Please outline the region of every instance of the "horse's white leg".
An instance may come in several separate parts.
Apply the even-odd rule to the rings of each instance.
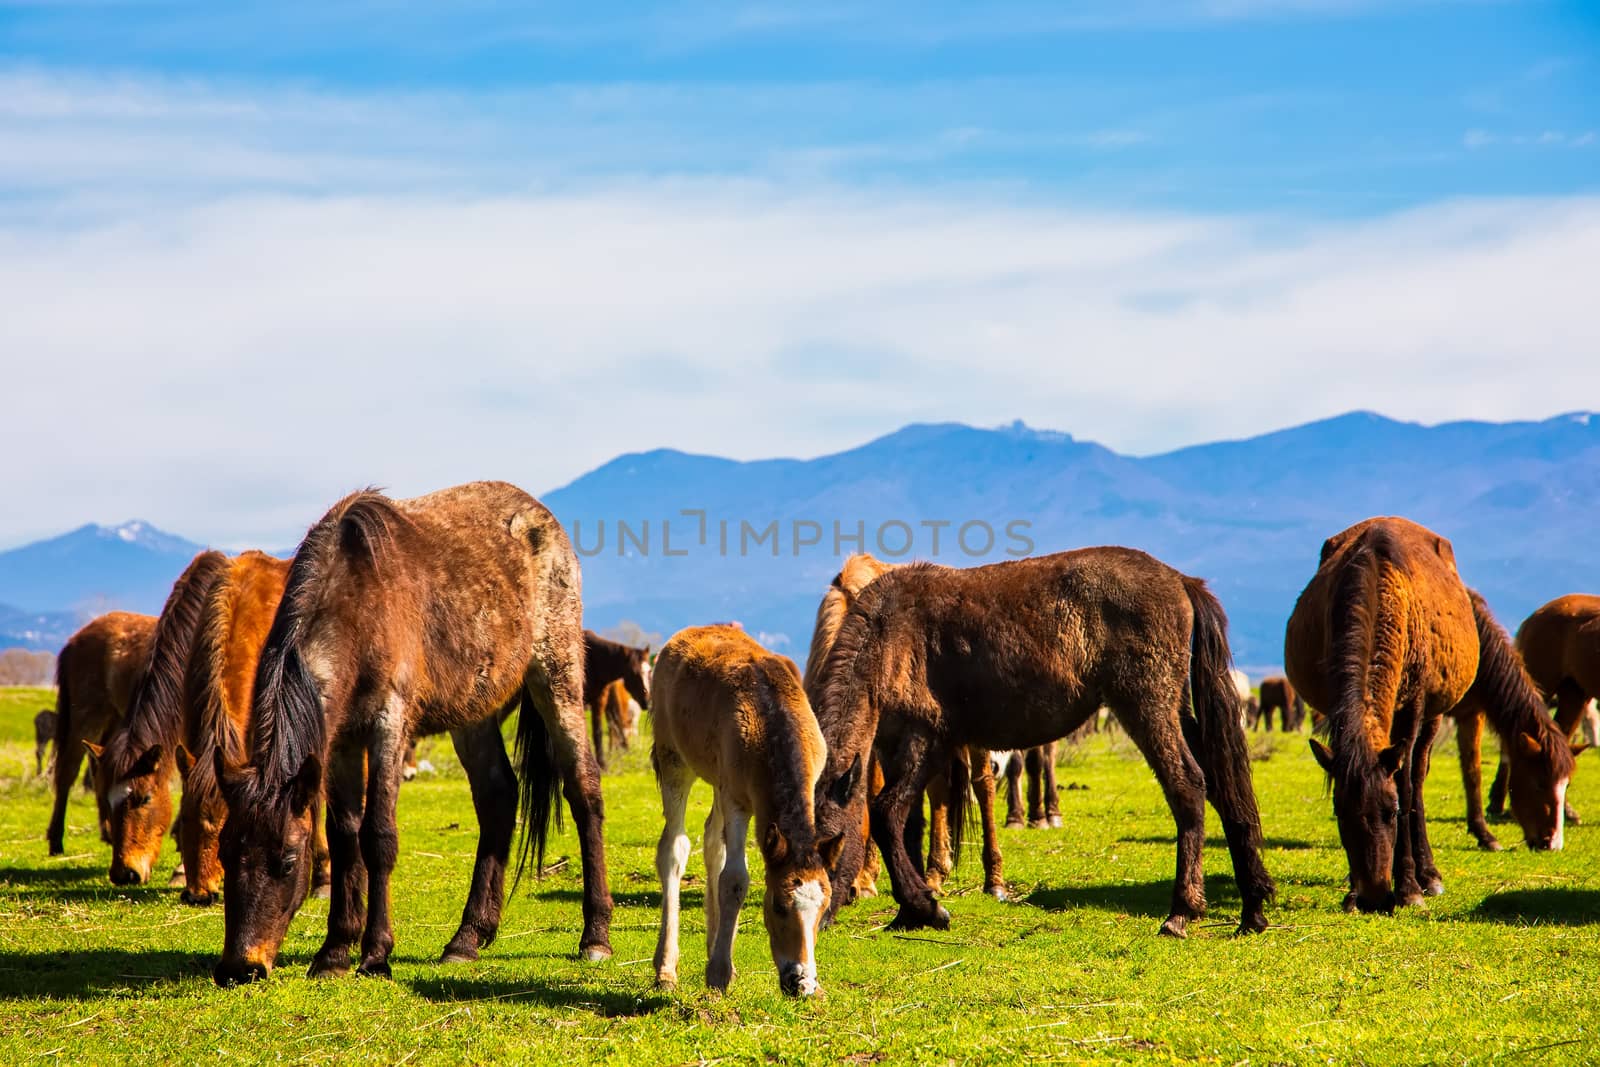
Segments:
[[[713,803],[704,828],[704,852],[706,869],[704,898],[705,902],[707,959],[714,953],[716,932],[719,924],[718,886],[726,858],[726,847],[723,837],[722,802],[719,792],[714,791]]]
[[[691,847],[685,824],[685,814],[689,792],[694,780],[694,774],[672,753],[658,752],[658,782],[662,803],[664,826],[658,845],[656,864],[662,887],[662,916],[654,962],[657,984],[669,988],[676,986],[679,955],[679,920],[680,888]]]
[[[723,869],[718,879],[718,899],[719,911],[715,942],[707,965],[706,978],[708,987],[725,991],[734,976],[733,951],[740,912],[748,889],[749,880],[745,852],[750,815],[725,802],[722,806],[723,838],[726,856]]]

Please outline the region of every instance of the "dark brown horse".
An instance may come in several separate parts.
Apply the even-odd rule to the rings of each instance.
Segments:
[[[1300,727],[1304,712],[1304,706],[1289,679],[1280,675],[1264,677],[1259,686],[1259,708],[1257,724],[1267,731],[1271,731],[1273,711],[1278,712],[1280,732],[1297,731]]]
[[[112,854],[109,876],[114,885],[133,885],[148,881],[173,817],[172,790],[177,773],[176,755],[182,736],[182,689],[184,672],[199,628],[201,610],[209,590],[229,566],[225,554],[208,549],[197,554],[177,579],[158,618],[149,653],[123,719],[107,738],[103,749],[89,745],[99,792],[107,797]]]
[[[887,781],[870,805],[873,837],[886,858],[898,904],[897,928],[946,927],[949,918],[908,856],[903,833],[911,805],[956,745],[1023,750],[1066,735],[1108,704],[1158,776],[1177,825],[1177,880],[1163,934],[1184,937],[1188,923],[1206,911],[1201,868],[1205,802],[1209,798],[1221,816],[1242,898],[1241,932],[1262,930],[1273,884],[1260,859],[1261,832],[1230,663],[1224,612],[1206,586],[1139,551],[1108,546],[966,569],[916,564],[885,574],[865,589],[845,620],[828,658],[818,717],[829,747],[827,768],[818,784],[818,833],[855,824],[867,799],[865,771],[875,749]],[[851,877],[861,854],[847,837],[838,877]]]
[[[126,712],[143,665],[147,662],[157,622],[154,616],[112,611],[91,621],[73,635],[58,654],[56,667],[57,697],[54,771],[54,804],[47,832],[50,855],[63,855],[66,810],[70,794],[87,754],[85,743],[103,743]],[[96,789],[101,839],[110,840],[109,810],[106,796]]]
[[[291,561],[249,550],[231,560],[209,589],[183,677],[181,740],[178,755],[184,786],[178,821],[178,836],[185,874],[184,903],[210,905],[221,892],[224,874],[218,856],[219,838],[227,808],[214,772],[219,749],[229,765],[245,761],[244,739],[250,736],[251,697],[259,659],[288,581]],[[321,820],[313,818],[313,887],[325,891],[330,879],[328,850]]]
[[[356,939],[361,940],[360,974],[388,976],[393,943],[388,888],[398,849],[395,809],[407,741],[416,734],[448,729],[471,785],[481,832],[472,885],[459,927],[444,950],[444,961],[475,959],[497,934],[521,788],[524,863],[531,853],[538,869],[563,784],[579,830],[584,886],[583,956],[609,958],[610,896],[606,879],[599,775],[584,732],[581,581],[577,560],[561,524],[530,495],[506,483],[481,481],[398,502],[371,490],[347,496],[311,528],[294,556],[287,587],[261,656],[253,690],[249,766],[235,770],[217,749],[218,776],[228,808],[219,850],[224,870],[225,946],[213,977],[223,985],[267,976],[288,928],[310,885],[312,809],[319,793],[325,794],[333,880],[327,935],[310,968],[311,976],[344,974]],[[519,703],[516,772],[506,756],[499,731],[500,712]]]
[[[1023,752],[1003,753],[996,761],[1001,766],[1007,789],[1007,827],[1060,828],[1062,823],[1055,771],[1058,743],[1053,741],[1046,745],[1033,747]],[[1023,779],[1026,773],[1026,818],[1023,805]]]
[[[54,740],[56,731],[57,715],[53,709],[46,708],[39,711],[34,718],[36,769],[36,775],[42,775],[45,764],[45,752]],[[54,760],[53,754],[50,762],[53,768]]]
[[[584,706],[590,709],[594,750],[599,765],[604,770],[607,760],[606,746],[602,742],[602,726],[601,697],[607,686],[618,680],[623,682],[629,695],[644,709],[648,711],[651,667],[648,648],[633,647],[601,637],[589,630],[584,630]]]
[[[1562,843],[1561,801],[1572,767],[1571,751],[1544,714],[1502,631],[1460,580],[1450,541],[1404,518],[1374,518],[1347,529],[1324,543],[1317,572],[1301,595],[1287,627],[1285,655],[1290,679],[1311,704],[1326,712],[1332,749],[1313,738],[1312,751],[1331,778],[1335,811],[1351,874],[1345,908],[1388,912],[1444,890],[1427,836],[1423,791],[1434,739],[1443,717],[1468,697],[1495,714],[1515,763],[1515,796],[1530,848],[1560,848]]]

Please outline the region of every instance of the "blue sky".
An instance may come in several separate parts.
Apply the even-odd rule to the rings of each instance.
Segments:
[[[1527,1],[1202,0],[970,4],[522,4],[0,2],[0,338],[18,399],[7,450],[48,444],[37,471],[11,474],[0,545],[84,521],[141,515],[197,538],[282,543],[343,489],[376,481],[406,492],[491,474],[546,491],[623,450],[669,445],[742,457],[830,452],[916,419],[1037,423],[1140,453],[1263,430],[1360,406],[1415,419],[1539,417],[1600,402],[1600,331],[1584,275],[1600,256],[1600,4]]]

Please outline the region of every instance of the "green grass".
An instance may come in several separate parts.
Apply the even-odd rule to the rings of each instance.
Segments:
[[[1254,766],[1279,898],[1265,936],[1232,938],[1238,900],[1214,816],[1205,867],[1213,915],[1182,944],[1155,937],[1170,895],[1173,825],[1151,775],[1124,740],[1096,738],[1066,759],[1060,781],[1088,787],[1061,793],[1067,829],[1004,831],[1007,876],[1018,900],[1000,904],[977,893],[976,849],[965,858],[948,892],[951,931],[899,937],[882,930],[895,908],[888,894],[850,907],[818,946],[825,999],[800,1004],[779,995],[755,898],[748,902],[736,955],[739,975],[727,997],[705,992],[699,853],[690,861],[679,993],[664,997],[650,986],[658,900],[652,857],[660,818],[644,752],[636,749],[606,781],[608,854],[616,907],[613,962],[593,966],[576,960],[580,878],[570,824],[551,851],[572,860],[510,901],[500,937],[477,964],[442,967],[433,961],[455,926],[467,885],[476,832],[465,782],[444,742],[426,750],[441,772],[402,791],[401,859],[394,884],[397,944],[392,983],[352,978],[312,983],[302,973],[322,936],[327,904],[311,900],[293,924],[274,978],[259,986],[219,991],[208,976],[222,939],[222,909],[188,909],[164,883],[176,860],[168,842],[154,887],[115,890],[105,879],[108,851],[93,832],[90,798],[74,794],[66,857],[46,859],[47,789],[32,776],[31,721],[41,692],[0,691],[0,1063],[200,1060],[563,1061],[676,1062],[816,1061],[953,1063],[1104,1058],[1157,1062],[1578,1062],[1591,1058],[1600,963],[1600,828],[1576,827],[1563,854],[1529,855],[1505,826],[1506,853],[1480,854],[1465,831],[1452,750],[1441,751],[1429,787],[1433,834],[1447,895],[1391,919],[1340,913],[1344,864],[1319,773],[1301,739],[1273,737]],[[1572,802],[1600,825],[1600,774],[1584,766],[1572,787]],[[710,791],[696,790],[691,820],[704,819]]]

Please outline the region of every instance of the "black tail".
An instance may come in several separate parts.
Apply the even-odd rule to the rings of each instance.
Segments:
[[[1247,739],[1239,717],[1238,694],[1230,675],[1232,659],[1226,636],[1227,619],[1221,604],[1201,580],[1184,576],[1183,583],[1194,614],[1190,676],[1200,752],[1195,752],[1204,772],[1208,798],[1222,819],[1239,885],[1247,906],[1272,896],[1276,889],[1259,858],[1263,832],[1253,786]]]
[[[972,768],[960,754],[952,754],[949,763],[948,777],[949,781],[947,814],[951,848],[951,859],[952,871],[959,866],[964,838],[968,823],[976,814],[969,803],[971,790]]]
[[[521,696],[514,748],[514,758],[519,781],[521,826],[517,865],[512,890],[515,894],[530,854],[534,857],[536,878],[541,876],[552,814],[559,830],[562,823],[560,767],[554,739],[547,726],[539,702],[532,691],[525,686]]]

